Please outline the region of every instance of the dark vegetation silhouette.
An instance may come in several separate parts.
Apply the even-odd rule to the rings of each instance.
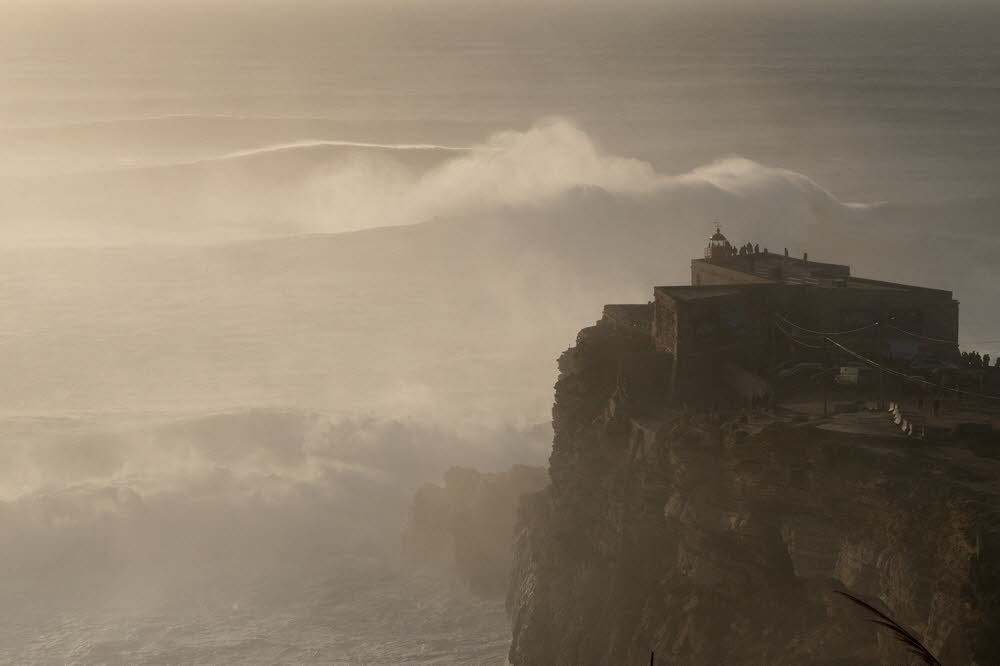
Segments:
[[[932,666],[943,666],[933,654],[911,633],[905,629],[890,617],[859,598],[843,591],[834,591],[838,594],[866,610],[874,616],[870,621],[889,630],[897,640],[906,645],[909,651],[920,658],[925,665]]]

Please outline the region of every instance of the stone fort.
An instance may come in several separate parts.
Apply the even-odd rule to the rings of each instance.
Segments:
[[[673,401],[680,394],[688,404],[718,399],[719,377],[737,396],[754,397],[770,393],[769,380],[776,366],[787,359],[809,357],[811,344],[797,342],[796,335],[834,335],[850,352],[878,360],[924,356],[951,358],[958,355],[959,304],[948,291],[851,276],[850,266],[810,261],[807,254],[799,258],[746,246],[737,251],[717,228],[706,248],[704,258],[691,261],[691,285],[654,287],[653,301],[644,305],[605,305],[602,322],[647,338],[657,353],[671,355],[668,394]]]

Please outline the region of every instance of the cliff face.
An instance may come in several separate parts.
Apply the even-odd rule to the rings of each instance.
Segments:
[[[427,484],[418,489],[411,504],[409,519],[403,537],[404,553],[410,562],[457,573],[477,593],[489,596],[502,596],[508,585],[512,555],[512,535],[519,498],[524,494],[535,492],[546,486],[548,481],[544,468],[516,465],[508,471],[501,473],[482,473],[468,468],[454,467],[445,472],[443,485]]]
[[[555,435],[550,464],[551,487],[523,499],[515,532],[514,565],[507,603],[512,622],[511,664],[641,664],[655,651],[657,664],[907,664],[911,659],[903,647],[832,590],[846,590],[870,601],[916,633],[944,664],[1000,664],[1000,516],[1000,463],[957,444],[946,449],[887,433],[859,435],[823,429],[822,423],[761,413],[739,418],[690,415],[650,407],[663,402],[649,351],[626,334],[604,325],[582,331],[576,346],[562,355],[553,416]]]

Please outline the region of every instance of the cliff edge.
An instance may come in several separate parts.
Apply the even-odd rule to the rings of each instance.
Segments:
[[[515,529],[514,561],[507,600],[513,635],[509,661],[514,665],[646,664],[654,650],[657,664],[908,664],[912,658],[902,645],[833,591],[844,590],[864,598],[913,631],[944,664],[1000,664],[1000,492],[1000,462],[989,454],[995,447],[955,442],[944,445],[904,437],[884,413],[860,413],[833,420],[769,411],[694,414],[664,407],[670,356],[655,353],[646,337],[606,321],[580,332],[576,345],[562,355],[553,411],[554,438],[549,487],[522,500]]]
[[[545,468],[515,464],[510,470],[498,473],[483,473],[470,468],[453,467],[445,472],[442,484],[426,484],[417,490],[409,508],[409,517],[403,535],[403,552],[407,562],[427,568],[456,573],[475,593],[485,596],[502,598],[508,586],[512,556],[512,537],[519,499],[523,494],[537,492],[549,483]]]

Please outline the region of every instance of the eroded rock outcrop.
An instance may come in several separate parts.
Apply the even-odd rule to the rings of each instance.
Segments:
[[[404,552],[410,562],[456,572],[478,593],[491,596],[502,596],[507,588],[512,558],[512,539],[518,502],[522,494],[535,492],[548,485],[548,477],[544,468],[516,465],[504,473],[482,473],[469,468],[453,467],[445,472],[443,485],[426,484],[417,491],[411,504],[409,519],[404,536]]]
[[[582,331],[575,346],[562,355],[553,414],[555,437],[550,463],[551,487],[523,499],[518,515],[513,571],[507,601],[514,636],[509,656],[514,666],[648,663],[651,650],[658,664],[911,664],[905,649],[832,591],[844,589],[871,601],[917,633],[944,664],[1000,664],[1000,502],[1000,461],[978,455],[960,444],[943,448],[897,436],[860,435],[821,429],[817,423],[761,413],[725,417],[663,409],[662,361],[635,339],[605,324]]]

